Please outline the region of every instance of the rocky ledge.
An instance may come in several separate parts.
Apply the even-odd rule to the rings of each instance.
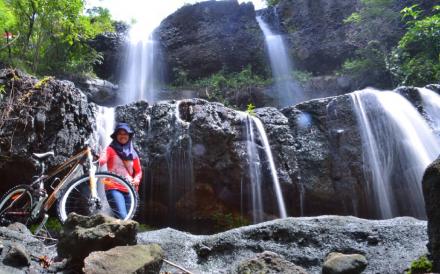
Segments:
[[[210,236],[196,236],[169,228],[138,234],[138,243],[148,244],[157,243],[163,248],[166,258],[196,273],[244,273],[239,271],[252,257],[263,258],[270,256],[272,262],[282,260],[273,253],[284,256],[285,265],[290,263],[303,268],[309,273],[321,273],[324,261],[329,254],[333,252],[364,255],[368,263],[364,273],[401,273],[409,266],[410,262],[427,253],[426,244],[428,239],[426,232],[426,222],[407,217],[384,220],[368,220],[352,217],[330,216],[321,217],[287,218],[235,229]]]

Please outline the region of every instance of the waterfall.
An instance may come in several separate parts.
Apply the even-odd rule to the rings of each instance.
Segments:
[[[440,144],[425,120],[410,103],[402,96],[393,92],[381,92],[371,89],[362,90],[351,94],[360,129],[363,146],[364,171],[368,184],[367,194],[371,195],[371,204],[377,209],[375,213],[377,218],[388,218],[399,216],[409,215],[420,218],[426,218],[421,182],[425,168],[435,159],[440,151]]]
[[[193,153],[192,141],[189,129],[190,123],[182,119],[181,105],[185,101],[177,101],[175,105],[175,111],[168,114],[174,116],[174,134],[170,141],[167,151],[166,156],[169,180],[168,191],[169,207],[174,208],[178,199],[186,194],[194,190],[194,183],[193,160],[192,151]],[[176,222],[175,215],[175,210],[172,210],[169,219],[171,223]],[[191,105],[186,107],[191,108]]]
[[[148,30],[148,28],[137,25],[134,25],[130,32],[130,39],[126,45],[126,58],[124,63],[121,84],[122,96],[120,99],[121,103],[127,104],[139,100],[146,100],[151,104],[158,100],[157,96],[159,76],[160,74],[160,66],[157,65],[158,49],[158,43],[154,37],[153,29]]]
[[[97,152],[101,152],[109,145],[112,140],[110,136],[113,132],[115,124],[115,109],[109,107],[97,106],[96,125],[96,129],[94,132],[97,145],[96,150]]]
[[[436,134],[440,136],[440,95],[433,91],[426,88],[419,88],[418,90],[422,99],[423,107],[429,121],[430,125],[433,129]]]
[[[243,113],[243,119],[245,123],[246,129],[247,150],[249,162],[249,177],[251,181],[251,192],[252,196],[253,218],[254,223],[260,222],[264,220],[263,218],[264,208],[262,196],[262,187],[263,181],[262,166],[260,156],[258,152],[257,139],[261,140],[263,146],[265,158],[269,164],[270,173],[277,202],[280,218],[286,218],[287,216],[284,200],[278,178],[278,176],[269,143],[264,127],[261,121],[256,117]],[[255,129],[258,134],[258,136],[255,136]]]
[[[288,106],[303,101],[305,98],[301,89],[294,80],[292,76],[293,71],[289,55],[288,54],[282,36],[274,34],[266,23],[258,16],[256,19],[265,37],[266,44],[269,55],[272,70],[272,74],[275,81],[276,94],[278,101],[278,106],[283,107]]]

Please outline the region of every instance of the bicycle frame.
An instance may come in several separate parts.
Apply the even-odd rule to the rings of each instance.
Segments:
[[[44,183],[56,175],[65,170],[70,166],[72,166],[68,172],[60,181],[51,194],[45,200],[45,197],[41,197],[37,203],[37,205],[33,206],[31,217],[37,217],[41,212],[42,207],[46,213],[52,206],[59,197],[60,190],[71,180],[75,173],[83,162],[86,156],[89,163],[89,169],[90,187],[91,191],[92,199],[98,200],[96,181],[95,177],[96,169],[95,165],[93,163],[93,158],[92,153],[90,147],[86,147],[78,153],[67,160],[56,169],[48,174],[47,175],[43,174],[33,182],[30,184],[33,185],[39,183],[40,190],[44,190]]]

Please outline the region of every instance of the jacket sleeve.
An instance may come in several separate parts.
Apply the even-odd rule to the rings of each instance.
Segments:
[[[133,167],[134,171],[133,175],[133,179],[136,183],[140,183],[142,176],[142,170],[139,158],[135,158],[133,161]]]

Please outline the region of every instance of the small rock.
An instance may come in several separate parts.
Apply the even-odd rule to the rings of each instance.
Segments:
[[[11,230],[23,233],[27,235],[32,235],[31,231],[27,228],[24,224],[16,222],[17,223],[14,223],[10,224],[7,228]]]
[[[104,252],[101,251],[93,252],[85,259],[83,271],[87,274],[103,274],[112,273],[116,274],[123,273],[159,273],[161,268],[164,256],[164,253],[160,246],[156,244],[149,245],[119,246]]]
[[[256,273],[264,273],[268,274],[275,273],[306,274],[307,273],[304,269],[284,259],[284,257],[276,253],[268,251],[263,252],[259,254],[258,253],[256,257],[245,260],[239,263],[231,272],[239,274]]]
[[[16,267],[29,266],[31,261],[30,256],[27,252],[24,246],[20,244],[13,244],[7,253],[3,260],[4,264]]]
[[[322,270],[322,274],[356,274],[361,273],[366,267],[368,263],[366,259],[363,255],[357,254],[344,254],[335,252],[331,252],[326,258]]]

